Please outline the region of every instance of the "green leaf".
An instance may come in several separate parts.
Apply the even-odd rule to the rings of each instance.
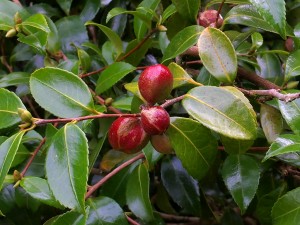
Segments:
[[[121,39],[116,32],[115,32],[111,29],[103,25],[99,24],[90,21],[84,24],[86,25],[90,25],[97,26],[108,38],[111,42],[115,48],[118,56],[119,55],[123,52],[123,44]]]
[[[300,50],[298,50],[296,51],[291,53],[287,59],[286,61],[285,72],[285,80],[289,80],[292,77],[299,76],[300,74]]]
[[[263,37],[260,33],[256,32],[252,33],[254,34],[251,34],[252,45],[251,49],[254,50],[255,50],[261,47],[263,43]]]
[[[163,56],[162,63],[163,63],[177,56],[182,53],[195,44],[196,44],[199,37],[204,28],[200,26],[196,25],[194,25],[185,28],[176,34],[172,39],[165,52]]]
[[[190,175],[199,180],[204,177],[212,165],[215,159],[217,152],[217,141],[212,135],[210,131],[199,123],[191,119],[183,118],[177,117],[179,118],[172,118],[170,126],[167,131],[167,134],[170,140],[171,144],[175,151],[177,156],[181,161],[183,166],[188,172]]]
[[[21,23],[22,27],[22,29],[26,29],[26,30],[31,28],[35,28],[44,32],[48,33],[50,32],[48,24],[46,19],[44,15],[42,14],[34,14],[25,20],[25,21]]]
[[[201,1],[197,0],[188,0],[184,1],[180,0],[172,0],[172,2],[175,6],[180,15],[184,18],[188,20],[193,23],[195,23],[199,8],[200,8],[200,5]]]
[[[216,78],[222,82],[227,83],[232,83],[235,79],[237,71],[237,59],[234,47],[227,36],[221,31],[218,29],[209,27],[203,30],[198,41],[198,46],[199,54],[203,64],[210,73]]]
[[[13,28],[14,24],[14,16],[17,12],[22,10],[22,7],[18,4],[11,1],[6,0],[2,0],[1,2],[0,0],[0,30],[4,30],[7,31]]]
[[[26,176],[21,180],[20,184],[30,196],[36,199],[45,204],[56,207],[57,208],[63,209],[63,207],[57,202],[52,193],[46,180],[38,177],[34,177]]]
[[[200,72],[197,78],[197,82],[199,82],[204,85],[211,86],[220,86],[220,84],[221,82],[215,78],[215,77],[211,75],[205,67],[202,67],[200,70]]]
[[[161,24],[165,24],[163,23],[171,16],[175,13],[177,12],[176,8],[174,4],[170,4],[163,12],[161,22]]]
[[[256,192],[259,183],[260,171],[258,164],[254,159],[246,155],[229,155],[226,159],[223,165],[222,170],[222,176],[225,183],[234,200],[239,207],[242,213],[244,213],[252,200]]]
[[[79,213],[75,211],[69,211],[63,214],[50,219],[43,225],[72,225],[86,225],[86,219],[84,215]]]
[[[275,203],[272,210],[272,214],[273,224],[276,225],[286,225],[297,224],[300,220],[300,188],[296,188],[283,196]]]
[[[184,211],[188,211],[194,215],[199,215],[201,206],[200,205],[200,195],[199,191],[198,182],[191,177],[188,173],[183,167],[179,159],[175,157],[170,158],[165,158],[161,165],[161,176],[163,184],[170,196],[172,197],[173,201],[177,203]]]
[[[63,205],[69,208],[74,209],[79,212],[84,213],[84,200],[88,176],[88,148],[86,136],[75,124],[70,123],[67,124],[56,133],[48,150],[45,166],[49,184],[49,186],[57,200]]]
[[[123,211],[121,207],[112,199],[107,197],[101,196],[102,197],[93,198],[89,198],[87,201],[87,205],[91,207],[90,208],[89,214],[86,223],[86,225],[100,225],[98,224],[105,225],[118,224],[123,225],[128,224],[127,220]]]
[[[249,1],[255,8],[259,13],[269,24],[272,27],[285,39],[286,35],[286,16],[285,1],[283,0],[249,0]]]
[[[284,135],[280,135],[271,145],[263,160],[264,161],[265,161],[270,158],[276,156],[283,154],[289,153],[298,152],[300,147],[300,136],[291,134],[282,134]]]
[[[21,142],[21,140],[25,132],[26,131],[21,131],[10,137],[6,140],[0,145],[0,190],[2,189],[3,183],[8,172],[10,168],[18,149]]]
[[[66,15],[69,15],[71,4],[72,4],[72,0],[56,0],[56,1],[64,12],[65,12]]]
[[[260,119],[261,125],[263,129],[265,135],[269,143],[272,143],[280,134],[283,130],[283,119],[279,110],[278,110],[273,107],[266,104],[261,104],[260,113]]]
[[[236,139],[243,140],[254,140],[256,137],[256,125],[257,127],[256,117],[251,105],[245,96],[234,87],[223,87],[204,86],[191,89],[186,95],[183,101],[183,106],[191,116],[207,127],[225,136]]]
[[[182,67],[177,64],[173,62],[169,64],[168,67],[170,70],[172,74],[174,79],[173,88],[173,89],[184,85],[187,84],[191,84],[200,85],[198,82],[194,81],[191,77]]]
[[[260,15],[255,7],[251,5],[240,5],[233,7],[226,15],[226,16],[224,20],[224,25],[227,24],[239,24],[251,27],[259,28],[260,29],[271,32],[278,33],[278,31],[273,27]]]
[[[29,82],[29,80],[30,74],[26,72],[13,72],[3,76],[0,80],[0,88],[6,87],[19,85],[22,84],[28,84]]]
[[[31,75],[30,80],[30,89],[33,96],[37,103],[48,111],[52,113],[57,116],[66,118],[69,117],[75,117],[90,114],[94,112],[94,107],[93,100],[87,85],[78,77],[74,74],[65,70],[60,69],[56,68],[43,68],[38,70],[37,70]]]
[[[18,114],[18,108],[21,108],[26,109],[22,102],[16,94],[5,89],[1,88],[0,89],[0,100],[1,98],[0,105],[0,129],[4,128],[9,127],[21,121],[21,120]]]
[[[80,48],[77,48],[77,53],[79,61],[79,65],[80,67],[81,73],[84,73],[88,71],[88,70],[91,66],[91,60],[90,56],[87,52]]]
[[[142,61],[152,44],[152,39],[148,39],[140,48],[136,50],[128,56],[127,56],[125,60],[128,64],[129,63],[134,66],[138,66],[141,61]],[[125,54],[129,53],[129,52],[133,49],[140,43],[138,39],[134,39],[128,44],[126,49]]]
[[[286,102],[278,100],[277,99],[280,111],[283,117],[294,133],[299,135],[300,133],[300,99],[296,99],[291,102]],[[288,92],[283,91],[281,93],[285,94]],[[292,91],[292,93],[294,92],[296,91]]]
[[[126,201],[129,208],[136,216],[147,222],[154,220],[154,217],[152,208],[149,197],[149,187],[150,181],[149,177],[148,172],[145,165],[141,164],[135,168],[131,174],[127,183],[126,196]]]
[[[254,141],[252,140],[239,140],[231,138],[226,137],[221,135],[221,141],[224,147],[224,150],[229,154],[242,154],[246,152],[253,144]]]
[[[81,20],[85,22],[90,20],[94,19],[101,7],[101,4],[102,2],[98,0],[89,0],[88,2],[87,0],[80,14],[80,16]]]
[[[225,3],[228,4],[249,4],[249,0],[226,0]],[[206,9],[211,7],[211,6],[215,4],[219,4],[222,3],[223,0],[213,0],[209,1],[206,5]]]
[[[99,95],[100,94],[104,92],[110,88],[129,73],[135,70],[136,68],[129,64],[124,62],[117,62],[107,67],[101,74],[97,82],[96,91]]]

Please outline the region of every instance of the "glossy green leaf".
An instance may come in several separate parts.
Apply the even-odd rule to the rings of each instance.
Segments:
[[[249,0],[249,1],[255,8],[259,13],[269,24],[271,26],[284,38],[286,37],[286,18],[285,1],[283,0]]]
[[[175,157],[170,158],[165,158],[161,165],[161,176],[163,184],[169,194],[172,198],[172,200],[178,204],[182,209],[192,213],[194,215],[199,215],[200,211],[200,195],[197,181],[193,179],[183,167],[179,159]]]
[[[191,119],[183,118],[172,118],[170,126],[167,131],[167,134],[175,151],[177,156],[181,161],[183,166],[188,172],[192,176],[196,179],[200,179],[204,177],[212,165],[215,159],[217,152],[217,142],[216,140],[208,129],[197,122]]]
[[[136,216],[147,222],[154,220],[154,217],[152,207],[150,202],[149,193],[149,187],[150,181],[149,177],[148,172],[145,165],[141,164],[135,168],[132,172],[130,176],[127,184],[126,195],[126,201],[129,208]]]
[[[237,59],[236,54],[234,48],[229,39],[223,32],[215,28],[208,27],[202,32],[198,41],[198,46],[199,54],[203,64],[210,73],[216,78],[222,82],[227,83],[232,83],[235,79],[237,71]]]
[[[133,53],[126,57],[125,61],[130,64],[134,66],[138,66],[139,64],[144,58],[149,49],[152,45],[152,39],[148,39],[141,47],[133,52]],[[134,39],[128,44],[126,49],[125,54],[127,54],[139,44],[139,40],[138,39]]]
[[[35,14],[29,17],[21,23],[22,27],[22,29],[25,29],[25,31],[31,27],[43,31],[47,33],[50,32],[48,24],[46,19],[44,15],[42,14]]]
[[[26,131],[20,131],[9,138],[3,142],[0,146],[0,190],[2,189],[3,183],[5,179],[5,177],[9,171],[10,168],[18,149],[21,142],[21,140],[25,132]]]
[[[0,129],[4,128],[9,127],[21,121],[21,120],[18,114],[18,108],[21,108],[26,109],[22,102],[16,94],[5,89],[1,88],[0,89],[0,100],[1,98],[0,105]]]
[[[73,117],[86,115],[94,112],[94,106],[92,97],[90,92],[86,84],[78,77],[74,74],[65,70],[60,69],[56,68],[43,68],[38,70],[37,70],[31,75],[30,80],[30,89],[33,96],[37,103],[48,111],[59,117]]]
[[[52,219],[49,220],[51,221],[47,221],[44,225],[81,225],[86,225],[86,219],[84,215],[79,213],[75,211],[69,211],[56,217]]]
[[[196,44],[199,37],[204,28],[200,26],[196,25],[194,25],[185,28],[174,36],[171,41],[164,53],[162,61],[163,63],[179,55],[195,44]]]
[[[34,177],[26,176],[21,180],[20,184],[30,196],[36,199],[45,204],[56,207],[57,208],[63,208],[56,200],[53,195],[50,189],[49,188],[48,182],[44,179],[38,177]]]
[[[85,23],[85,25],[90,25],[97,26],[108,38],[111,42],[115,48],[118,56],[120,54],[123,52],[123,44],[121,39],[116,32],[115,32],[110,28],[100,24],[95,23],[90,21],[90,22]]]
[[[50,18],[45,16],[45,18],[47,22],[49,29],[48,35],[47,38],[46,48],[48,52],[54,55],[58,53],[60,51],[61,47],[60,37],[59,37],[57,28],[55,24]]]
[[[291,153],[299,151],[300,145],[300,136],[291,134],[282,134],[284,135],[280,135],[271,145],[269,149],[264,158],[264,161],[272,157],[277,156],[282,154]]]
[[[225,3],[228,4],[249,4],[249,0],[226,0]],[[213,0],[209,1],[206,5],[206,8],[208,8],[215,4],[218,4],[222,3],[223,0]]]
[[[137,40],[141,40],[145,35],[149,27],[150,29],[151,25],[151,21],[153,16],[156,15],[155,12],[155,11],[157,7],[160,2],[160,0],[144,0],[138,5],[137,10],[137,12],[139,12],[148,18],[148,22],[146,22],[138,17],[139,16],[134,16],[133,27],[134,25],[134,32],[136,36]],[[143,10],[143,9],[147,9],[148,11]],[[149,11],[150,9],[150,13]]]
[[[32,153],[29,151],[27,149],[23,144],[20,144],[17,152],[11,165],[11,167],[15,167],[20,164],[26,159],[28,159],[31,155]],[[24,135],[22,141],[24,141],[24,137],[25,137]],[[7,139],[6,136],[5,138]]]
[[[260,113],[260,119],[261,125],[263,129],[265,135],[269,143],[272,143],[280,134],[283,130],[283,119],[279,110],[278,110],[273,107],[266,104],[261,104]]]
[[[64,12],[65,12],[65,14],[69,15],[70,9],[72,2],[72,0],[56,0],[56,1]]]
[[[107,197],[101,196],[102,197],[93,198],[89,198],[87,201],[87,205],[90,206],[89,214],[86,223],[86,225],[105,225],[118,224],[123,225],[128,224],[124,213],[121,207],[112,199]]]
[[[200,84],[192,79],[192,78],[182,67],[177,64],[173,62],[169,64],[168,67],[170,70],[172,74],[174,79],[173,88],[173,89],[181,86],[187,84],[189,84],[202,85]]]
[[[220,83],[222,83],[218,80],[212,75],[211,75],[205,67],[202,67],[200,70],[200,72],[196,80],[198,81],[196,82],[199,82],[204,85],[211,86],[220,86]]]
[[[294,133],[299,135],[300,133],[300,99],[296,99],[291,102],[286,102],[278,100],[278,103],[280,111],[283,117]],[[283,92],[281,93],[285,94],[288,92]],[[296,91],[291,91],[294,92]]]
[[[286,225],[297,224],[300,220],[300,188],[296,188],[283,196],[275,203],[272,210],[272,214],[273,224],[276,225]]]
[[[53,138],[48,150],[45,166],[49,184],[49,186],[57,200],[63,205],[69,208],[74,209],[79,212],[84,213],[84,200],[88,176],[88,149],[87,140],[84,133],[74,124],[70,123],[67,124],[58,131]]]
[[[170,4],[164,11],[162,15],[162,19],[161,24],[162,24],[171,16],[175,13],[177,12],[176,8],[174,4]]]
[[[128,83],[124,85],[125,89],[130,92],[132,93],[140,99],[143,100],[143,98],[140,93],[138,86],[138,82],[130,82],[132,83]],[[145,99],[144,102],[146,102]]]
[[[260,171],[258,164],[254,159],[249,156],[245,155],[229,155],[226,159],[223,165],[222,170],[222,176],[225,183],[234,200],[239,207],[243,214],[247,208],[252,200],[256,192],[259,183]]]
[[[257,49],[262,46],[263,42],[263,37],[260,33],[256,32],[255,32],[251,35],[252,45],[251,49],[255,50],[256,49]]]
[[[200,8],[200,5],[201,1],[197,0],[188,0],[184,1],[180,0],[172,0],[172,1],[180,15],[184,18],[188,20],[193,23],[195,23],[199,8]]]
[[[278,31],[267,22],[269,21],[266,20],[260,15],[255,7],[251,5],[240,5],[233,7],[226,15],[226,16],[224,20],[224,24],[239,24],[251,27],[253,27],[257,28],[271,32],[278,33]]]
[[[0,30],[4,30],[7,31],[13,28],[14,24],[14,15],[19,11],[21,11],[22,7],[18,4],[11,1],[6,0],[2,0],[1,2],[0,0]]]
[[[97,0],[89,0],[88,2],[87,0],[84,6],[84,7],[81,12],[80,15],[81,20],[85,22],[90,20],[94,19],[94,18],[97,14],[101,7],[101,1]]]
[[[291,53],[287,59],[286,61],[285,72],[285,79],[288,80],[292,77],[299,76],[300,74],[300,50],[298,50],[296,51]]]
[[[74,52],[77,50],[72,46],[74,45],[79,46],[83,43],[88,41],[89,39],[86,28],[80,17],[76,15],[77,16],[73,15],[73,16],[64,17],[55,22],[55,24],[57,27],[58,35],[60,39],[61,45],[61,50],[66,54],[69,52]],[[68,27],[68,29],[65,28]]]
[[[104,92],[110,88],[129,73],[135,70],[136,68],[129,64],[124,62],[117,62],[107,67],[101,74],[97,82],[96,91],[99,95],[100,94]]]
[[[240,140],[226,137],[221,135],[221,141],[224,147],[224,149],[227,153],[232,154],[242,154],[248,151],[251,146],[252,146],[254,141],[252,140]]]
[[[0,79],[0,88],[12,86],[23,84],[28,84],[29,82],[29,80],[30,74],[26,72],[15,72],[8,74],[4,76]]]
[[[194,88],[187,93],[183,101],[183,106],[191,116],[207,127],[225,136],[241,140],[254,140],[256,137],[256,117],[251,105],[245,96],[234,87],[223,87],[203,86]]]
[[[88,71],[88,70],[91,66],[91,60],[90,56],[85,50],[78,48],[77,49],[77,53],[79,61],[79,65],[80,67],[81,73],[84,73]]]

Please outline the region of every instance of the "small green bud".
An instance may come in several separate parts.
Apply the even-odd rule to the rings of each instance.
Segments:
[[[23,122],[28,123],[32,124],[30,123],[32,123],[32,118],[33,118],[30,112],[25,109],[21,108],[18,108],[18,114]]]
[[[22,177],[20,172],[16,170],[14,170],[13,175],[15,182],[16,182],[22,179]]]
[[[112,104],[113,100],[112,98],[109,98],[105,99],[105,104],[104,102],[105,106],[110,106]]]
[[[16,12],[15,16],[14,14],[14,20],[15,24],[19,24],[22,23],[22,19],[19,12]]]
[[[16,36],[17,32],[18,31],[14,28],[10,29],[6,34],[5,37],[8,38]]]
[[[166,27],[162,25],[158,25],[157,28],[160,32],[166,32],[167,30],[167,28]]]

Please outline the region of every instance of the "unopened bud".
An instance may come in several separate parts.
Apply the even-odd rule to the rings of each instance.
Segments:
[[[160,32],[166,32],[167,30],[167,28],[166,27],[162,25],[158,25],[157,28]]]
[[[105,106],[110,106],[112,104],[113,100],[112,98],[109,98],[105,99],[105,103],[104,101]]]
[[[18,114],[22,121],[26,123],[30,123],[31,125],[32,121],[32,117],[33,118],[31,114],[28,110],[22,108],[18,108]]]
[[[22,19],[19,12],[16,12],[15,16],[14,14],[14,20],[15,24],[19,24],[22,23]]]
[[[14,28],[10,29],[6,34],[5,37],[9,38],[12,37],[16,36],[17,32],[18,31]]]

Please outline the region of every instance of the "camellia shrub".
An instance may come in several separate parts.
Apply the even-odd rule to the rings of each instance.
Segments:
[[[300,3],[295,0],[162,0],[58,0],[54,1],[0,0],[0,225],[99,225],[213,224],[232,225],[300,225],[300,92],[299,87],[300,63]]]

